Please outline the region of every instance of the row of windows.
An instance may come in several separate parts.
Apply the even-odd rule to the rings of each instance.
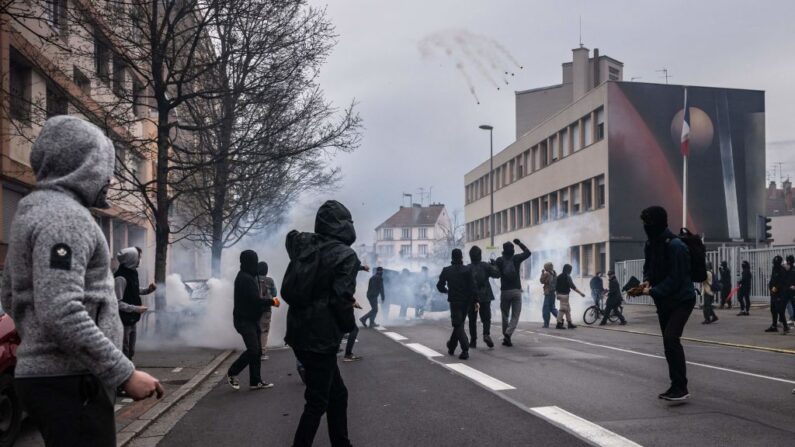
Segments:
[[[605,176],[601,175],[567,187],[495,213],[494,218],[494,233],[498,235],[547,222],[561,219],[574,215],[604,207],[606,203]],[[467,240],[474,241],[490,237],[489,215],[485,217],[466,224]]]
[[[394,255],[394,246],[390,245],[382,245],[377,247],[376,253],[380,256],[385,257],[390,257]],[[412,246],[407,244],[403,245],[400,245],[399,254],[402,257],[408,257],[412,256]],[[429,252],[427,244],[421,244],[417,246],[418,250],[417,255],[423,257],[428,256]]]
[[[389,228],[381,229],[382,233],[382,236],[381,240],[394,240],[394,234],[393,229]],[[412,228],[401,228],[401,240],[412,240]],[[417,239],[428,239],[428,228],[420,227],[418,230],[418,235]]]
[[[607,247],[605,242],[570,247],[563,249],[553,250],[533,251],[533,255],[528,261],[524,263],[524,270],[525,278],[531,280],[538,278],[543,267],[546,262],[552,262],[556,271],[561,273],[563,265],[560,263],[569,263],[573,267],[572,274],[576,276],[592,276],[599,272],[603,273],[610,269],[607,264]],[[583,290],[587,295],[589,291]]]
[[[531,174],[604,138],[605,133],[604,124],[604,108],[600,107],[582,118],[543,140],[526,151],[494,169],[494,189],[498,190],[511,184]],[[490,183],[489,174],[487,174],[466,186],[466,203],[469,204],[490,194]]]

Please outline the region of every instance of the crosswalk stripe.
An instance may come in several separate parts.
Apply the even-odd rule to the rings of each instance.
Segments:
[[[532,413],[589,443],[602,447],[641,447],[640,445],[626,438],[608,430],[603,427],[573,414],[556,406],[548,406],[546,407],[537,407],[529,409]]]
[[[494,391],[511,390],[516,388],[512,386],[466,365],[461,363],[453,363],[451,364],[442,364],[447,368],[457,372],[478,383]]]
[[[407,340],[407,338],[397,333],[393,332],[384,332],[384,336],[385,335],[392,339],[396,341],[400,341]]]
[[[419,343],[409,343],[405,345],[417,353],[425,356],[430,358],[435,357],[441,357],[444,355],[440,353]]]

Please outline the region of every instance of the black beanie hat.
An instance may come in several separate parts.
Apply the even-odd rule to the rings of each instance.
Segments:
[[[668,225],[668,220],[667,211],[663,207],[659,206],[652,206],[643,210],[641,214],[641,218],[646,225],[664,225],[666,228]]]
[[[477,246],[473,246],[469,251],[469,256],[472,263],[480,262],[482,259],[482,253],[481,249]]]
[[[463,254],[461,250],[457,248],[452,250],[452,260],[455,261],[463,261]]]

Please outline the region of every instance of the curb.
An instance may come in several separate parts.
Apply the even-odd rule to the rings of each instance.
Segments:
[[[235,351],[232,350],[225,350],[219,354],[207,365],[186,383],[174,392],[168,395],[133,422],[117,433],[117,447],[123,447],[127,445],[139,434],[151,425],[159,417],[184,398],[187,394],[191,392],[200,384],[222,363]]]
[[[795,350],[780,348],[776,348],[725,342],[710,340],[699,339],[690,337],[681,337],[682,340],[705,344],[709,344],[730,347],[768,352],[788,354],[795,355]],[[625,329],[619,329],[598,327],[587,325],[580,325],[577,327],[582,327],[597,330],[620,332],[658,337],[662,337],[661,334],[636,331]]]

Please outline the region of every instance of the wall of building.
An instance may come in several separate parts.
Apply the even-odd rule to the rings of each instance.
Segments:
[[[795,245],[795,215],[786,215],[782,216],[775,216],[771,217],[772,236],[774,240],[772,244],[774,246],[788,246]]]
[[[551,116],[559,112],[572,102],[572,88],[570,83],[540,89],[517,92],[515,96],[516,106],[516,137],[517,141],[523,135]]]

